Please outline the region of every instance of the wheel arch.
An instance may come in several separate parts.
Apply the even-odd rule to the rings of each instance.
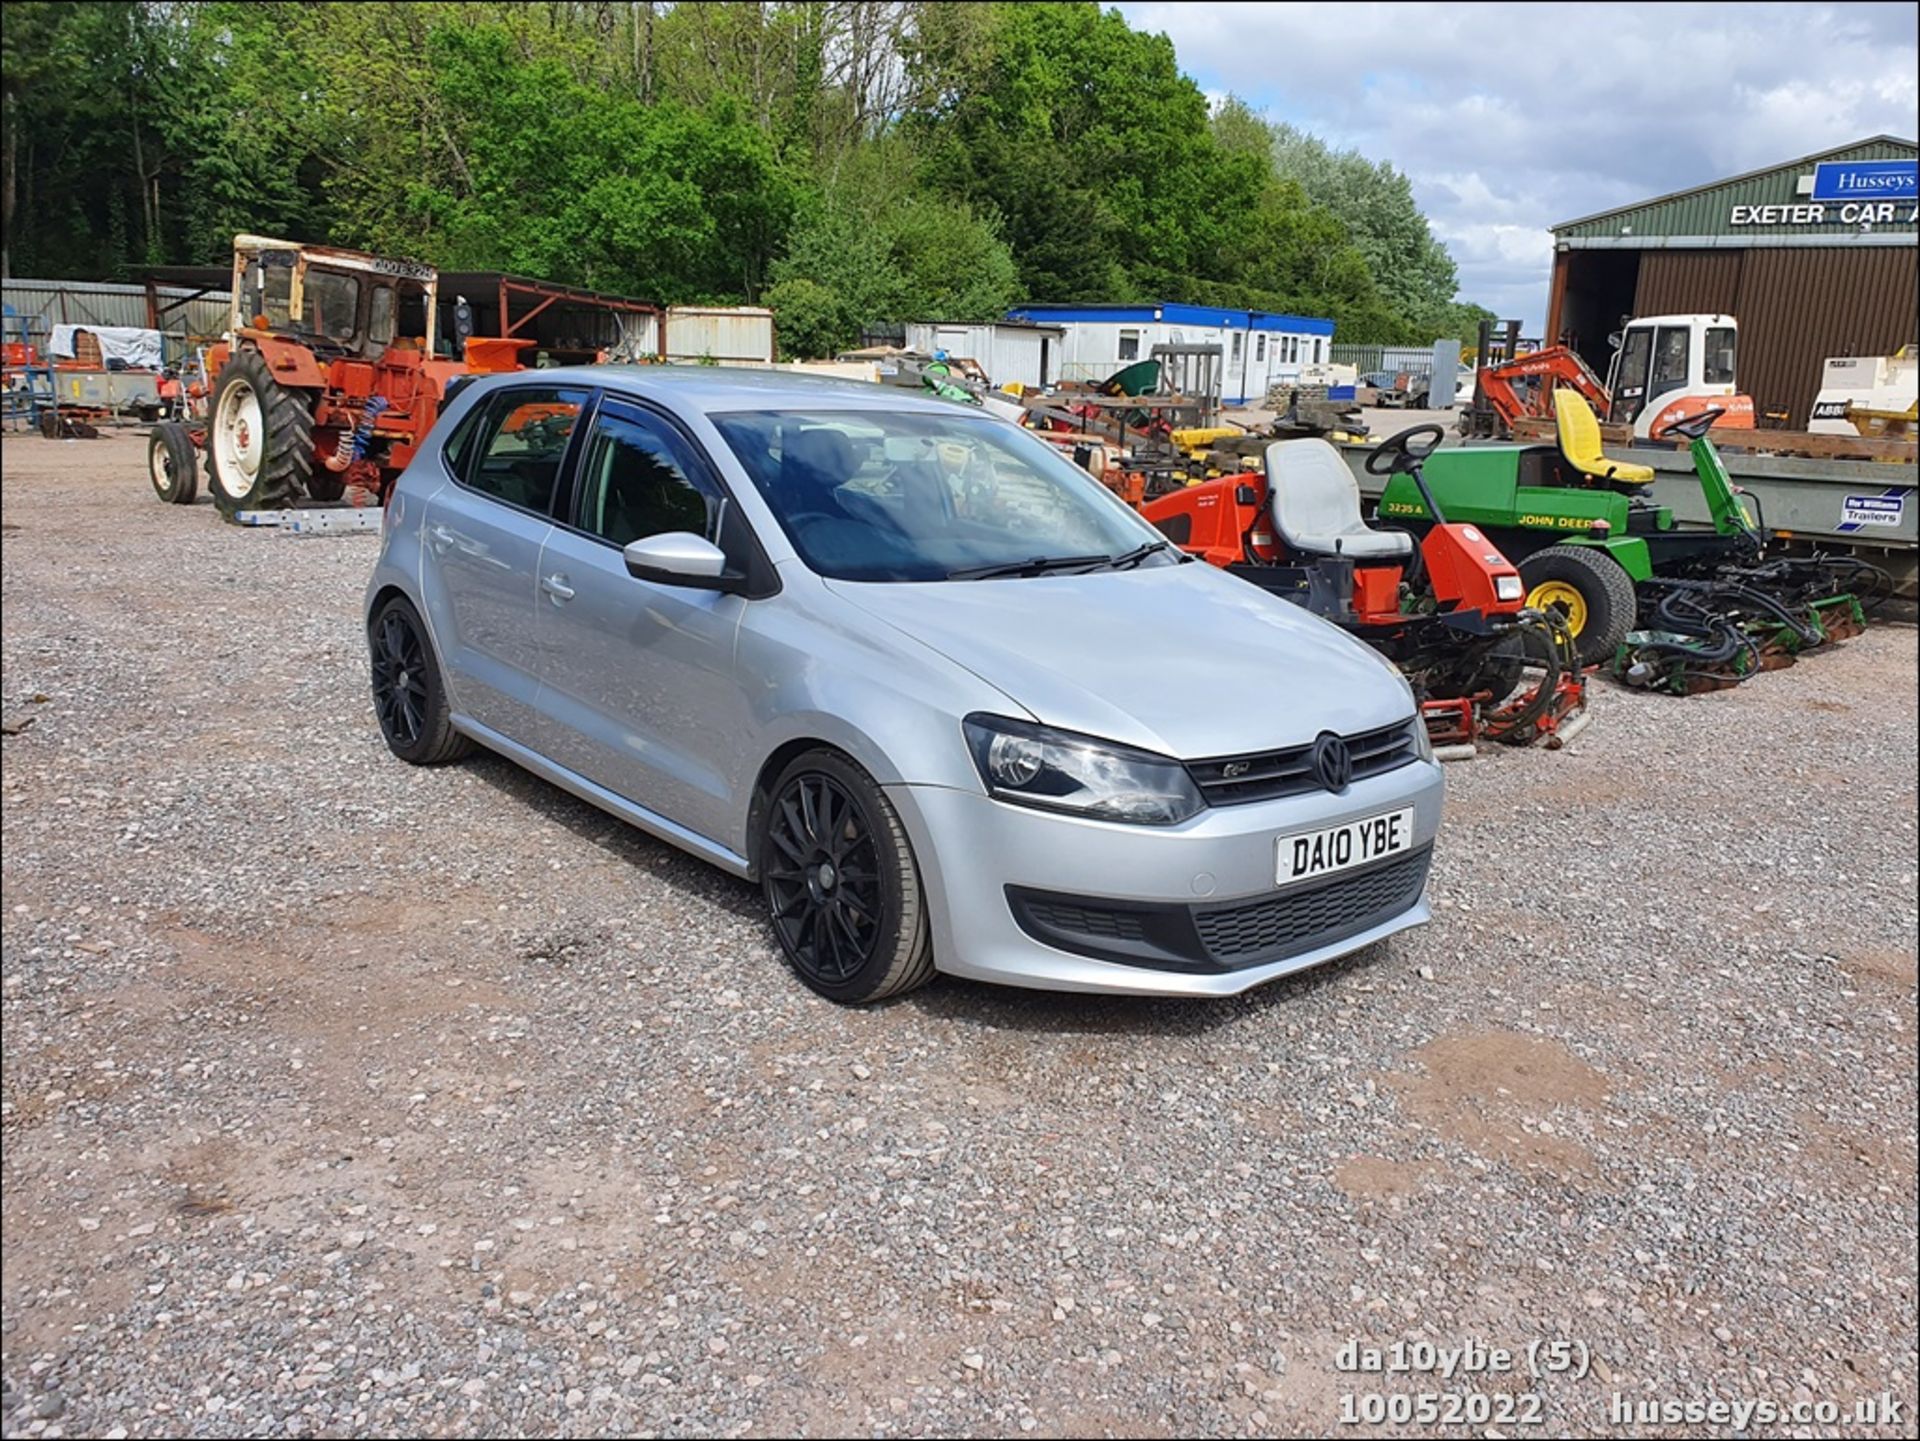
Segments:
[[[761,829],[767,806],[771,801],[773,784],[784,770],[798,757],[812,750],[826,750],[857,766],[875,780],[876,785],[885,784],[870,765],[847,747],[813,734],[795,735],[780,743],[768,754],[757,773],[750,791],[746,816],[744,842],[740,853],[747,858],[749,878],[758,882],[760,875]]]

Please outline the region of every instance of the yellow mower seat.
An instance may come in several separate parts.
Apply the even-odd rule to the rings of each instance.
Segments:
[[[1651,467],[1609,459],[1603,452],[1600,428],[1593,410],[1583,398],[1570,389],[1556,388],[1553,393],[1559,447],[1565,460],[1580,473],[1605,482],[1638,485],[1654,482],[1655,472]]]

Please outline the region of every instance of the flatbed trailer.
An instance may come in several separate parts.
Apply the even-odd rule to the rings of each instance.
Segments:
[[[1815,549],[1855,555],[1889,572],[1897,596],[1908,602],[1920,597],[1920,466],[1913,461],[1867,460],[1761,454],[1720,445],[1720,457],[1733,482],[1756,499],[1762,528],[1784,543],[1784,550]],[[1688,452],[1644,443],[1630,449],[1616,442],[1608,450],[1656,470],[1648,498],[1658,505],[1670,506],[1681,527],[1711,528],[1705,499]],[[1364,472],[1365,446],[1341,447],[1369,502],[1377,501],[1384,482]],[[1739,432],[1739,442],[1758,444],[1772,432]],[[1545,437],[1530,444],[1554,445],[1550,422]],[[1900,442],[1856,441],[1855,445],[1894,445]],[[1475,441],[1478,446],[1524,443]],[[1815,436],[1828,441],[1850,438]],[[1914,443],[1905,442],[1910,457]]]

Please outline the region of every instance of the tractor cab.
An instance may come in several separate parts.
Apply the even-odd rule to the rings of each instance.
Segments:
[[[307,347],[319,358],[379,360],[395,345],[431,355],[438,274],[428,265],[244,234],[234,241],[231,323],[233,334],[293,340]]]
[[[1633,319],[1617,337],[1606,388],[1611,399],[1610,422],[1631,427],[1635,439],[1646,439],[1673,422],[1711,407],[1723,411],[1718,423],[1729,428],[1752,428],[1755,422],[1752,397],[1738,394],[1736,380],[1737,324],[1733,316],[1717,314],[1659,316]]]

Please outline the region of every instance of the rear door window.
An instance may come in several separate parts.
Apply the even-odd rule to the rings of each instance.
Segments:
[[[544,515],[550,512],[570,439],[589,398],[585,390],[553,387],[516,387],[498,392],[480,403],[449,449],[450,463],[460,484],[510,505]]]

